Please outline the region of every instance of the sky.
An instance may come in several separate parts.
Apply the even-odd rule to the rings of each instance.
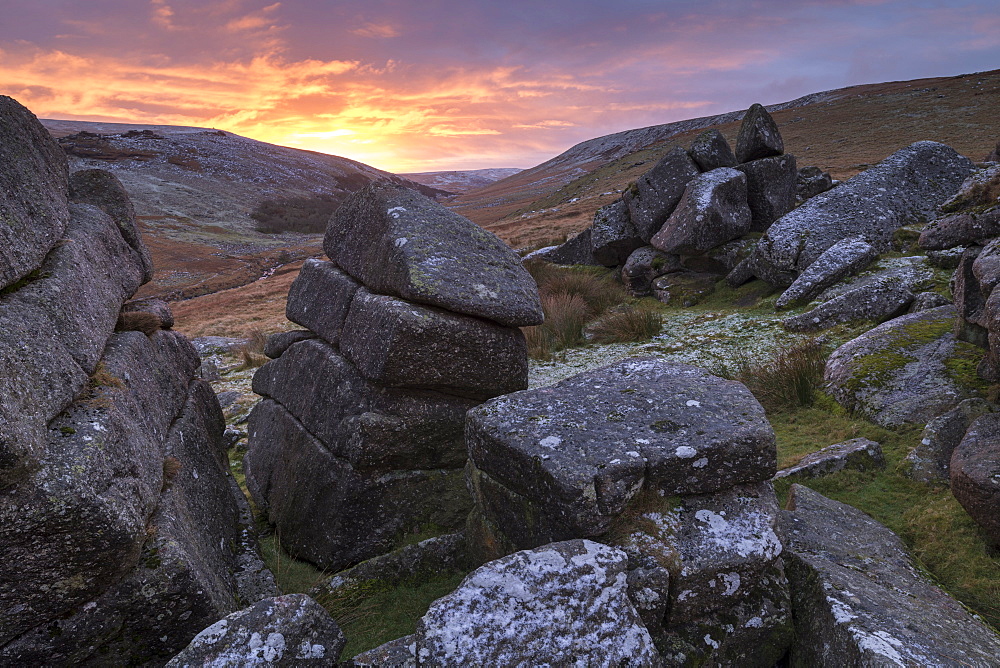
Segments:
[[[201,126],[222,129],[264,141],[339,155],[395,172],[535,166],[583,140],[623,130],[790,100],[805,94],[857,84],[952,75],[1000,68],[1000,11],[995,0],[749,0],[494,0],[352,1],[288,0],[0,0],[0,93],[12,96],[42,118]]]

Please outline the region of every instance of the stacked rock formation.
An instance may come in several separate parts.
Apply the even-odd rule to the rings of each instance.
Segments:
[[[760,405],[741,383],[719,379],[698,368],[643,357],[573,377],[554,386],[510,394],[473,409],[468,415],[469,479],[476,503],[466,531],[470,551],[481,561],[560,540],[596,538],[621,548],[629,557],[628,581],[634,603],[668,665],[709,663],[770,666],[783,655],[791,639],[792,621],[776,526],[779,506],[769,479],[775,474],[775,437]]]
[[[919,245],[929,252],[959,249],[962,253],[951,284],[957,310],[954,331],[958,338],[984,348],[985,353],[977,368],[979,377],[993,383],[1000,381],[1000,290],[995,288],[1000,282],[1000,205],[996,202],[1000,191],[1000,165],[991,165],[970,175],[954,197],[941,207],[943,215],[928,225],[920,235]],[[997,453],[997,416],[992,405],[979,409],[989,415],[958,417],[959,427],[968,427],[960,441],[951,454],[949,465],[937,464],[936,471],[950,474],[951,488],[956,498],[983,529],[994,544],[1000,545],[1000,475]]]
[[[779,129],[764,107],[756,103],[746,112],[738,134],[735,154],[719,130],[706,130],[695,139],[689,151],[675,147],[629,188],[622,198],[597,210],[592,226],[562,246],[537,252],[536,257],[559,263],[598,264],[611,267],[620,266],[625,286],[636,296],[654,294],[663,301],[686,300],[691,284],[712,283],[735,267],[753,247],[753,239],[743,239],[748,234],[762,232],[795,205],[798,173],[794,156],[785,154]]]
[[[209,622],[275,590],[251,543],[249,509],[231,474],[222,439],[224,419],[211,387],[194,378],[199,358],[184,336],[160,328],[171,323],[165,303],[126,304],[152,270],[122,185],[110,174],[96,170],[69,175],[64,154],[30,112],[8,97],[0,99],[0,358],[0,561],[0,663],[7,665],[62,665],[113,660],[120,663],[164,662]]]
[[[517,255],[496,237],[423,196],[385,181],[371,184],[347,200],[331,218],[323,246],[331,261],[308,261],[290,291],[287,318],[308,328],[310,332],[282,336],[268,350],[279,357],[264,365],[254,377],[254,390],[265,397],[250,416],[250,449],[245,460],[248,488],[276,527],[287,550],[333,571],[390,550],[402,533],[427,522],[446,527],[461,526],[470,505],[462,477],[466,454],[463,432],[466,411],[486,399],[527,387],[527,351],[520,327],[543,321],[536,287]]]

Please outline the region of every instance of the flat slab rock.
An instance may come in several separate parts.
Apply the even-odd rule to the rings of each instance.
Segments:
[[[878,254],[877,250],[861,237],[850,237],[837,242],[821,254],[782,294],[775,303],[776,308],[785,308],[808,302],[824,290],[848,276],[859,272],[877,258]]]
[[[968,398],[967,392],[954,382],[945,363],[955,350],[955,338],[951,330],[956,316],[955,306],[944,306],[903,316],[882,324],[839,347],[827,361],[824,378],[833,397],[848,410],[856,411],[880,426],[892,427],[908,424],[924,424]]]
[[[814,478],[832,474],[847,469],[864,471],[886,468],[886,462],[880,444],[865,438],[857,438],[828,446],[806,456],[796,465],[780,471],[776,474],[775,479],[791,477],[796,478]]]
[[[475,466],[506,487],[538,503],[541,508],[585,536],[600,535],[643,486],[673,494],[707,493],[742,483],[766,480],[774,474],[776,457],[773,432],[759,403],[741,383],[720,379],[696,367],[650,358],[636,358],[572,377],[553,386],[505,395],[473,409],[467,415],[466,440]]]
[[[188,646],[166,664],[171,668],[182,668],[208,666],[330,666],[336,664],[347,640],[336,623],[320,605],[304,594],[291,594],[262,600],[249,607],[229,615],[201,631]]]
[[[516,553],[484,565],[469,575],[454,592],[434,602],[418,624],[413,650],[421,665],[511,666],[516,665],[589,665],[660,666],[659,656],[651,638],[627,595],[627,555],[619,550],[587,540],[571,540]]]
[[[405,299],[491,320],[507,326],[524,326],[541,324],[543,316],[535,282],[522,265],[520,257],[496,236],[419,193],[387,181],[375,181],[351,196],[333,214],[324,239],[324,250],[329,258],[351,276],[378,293],[395,295]]]
[[[859,510],[827,498],[807,488],[794,484],[790,491],[789,511],[781,513],[786,536],[785,550],[786,572],[792,585],[797,639],[792,649],[790,666],[995,666],[1000,655],[1000,638],[955,600],[934,585],[914,567],[904,544],[894,533]]]

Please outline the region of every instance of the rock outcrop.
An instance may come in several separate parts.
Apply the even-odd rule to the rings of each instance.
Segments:
[[[395,540],[406,531],[429,521],[444,527],[459,527],[470,504],[462,480],[466,454],[463,432],[466,411],[485,399],[521,389],[527,386],[527,351],[519,326],[541,321],[537,288],[517,256],[497,239],[432,201],[388,183],[374,183],[353,196],[333,215],[324,244],[334,262],[308,261],[290,291],[287,316],[317,336],[292,343],[254,376],[254,391],[265,397],[250,416],[250,446],[244,462],[250,492],[280,533],[283,545],[292,553],[334,571],[391,550]]]
[[[16,251],[21,277],[0,292],[0,498],[0,659],[0,663],[15,665],[70,664],[98,661],[109,655],[128,663],[165,662],[209,622],[274,591],[273,579],[256,554],[249,509],[229,471],[221,409],[209,385],[194,378],[199,356],[182,335],[161,328],[173,322],[165,303],[126,303],[149,274],[150,265],[127,197],[113,176],[91,172],[70,180],[49,136],[25,110],[6,97],[0,102],[0,128],[17,130],[2,147],[19,151],[0,165],[0,178],[14,198],[30,195],[34,203],[26,209],[10,198],[2,201],[7,231],[31,230],[4,250]]]
[[[651,245],[666,253],[699,255],[722,244],[742,236],[750,231],[751,212],[747,202],[747,177],[739,171],[731,168],[719,168],[698,176],[689,182],[674,210],[651,240]]]
[[[952,455],[950,466],[951,489],[955,497],[972,518],[982,527],[991,543],[1000,547],[1000,413],[991,413],[980,417],[972,423]]]
[[[972,398],[961,402],[957,407],[940,415],[927,423],[923,431],[920,443],[908,454],[903,463],[903,472],[912,479],[927,483],[948,483],[950,479],[950,463],[955,449],[962,440],[973,421],[980,416],[997,411],[997,407],[984,399]]]
[[[842,470],[851,470],[868,471],[886,468],[886,461],[879,443],[863,438],[857,438],[831,445],[805,456],[796,465],[781,470],[775,475],[775,479],[783,478],[804,479],[814,478],[832,474]]]
[[[890,320],[838,348],[828,359],[824,377],[834,398],[848,410],[855,411],[879,425],[893,427],[905,424],[923,424],[951,409],[969,397],[967,391],[953,380],[946,362],[955,351],[956,342],[952,329],[956,312],[954,306],[943,306]]]
[[[304,594],[294,594],[260,600],[251,607],[233,613],[202,630],[183,650],[167,663],[168,668],[192,668],[204,666],[267,666],[295,668],[302,666],[326,666],[337,665],[346,640],[338,625],[319,604]]]
[[[553,386],[501,396],[474,409],[468,414],[469,482],[477,503],[466,530],[471,553],[481,561],[560,540],[597,537],[621,547],[630,557],[629,583],[641,615],[668,665],[701,661],[769,666],[783,655],[792,634],[788,595],[779,555],[782,547],[776,532],[777,501],[768,481],[775,471],[774,436],[760,406],[741,384],[714,377],[698,368],[641,357],[574,377]]]
[[[812,198],[771,225],[758,244],[750,260],[755,275],[777,286],[788,286],[830,247],[843,238],[861,236],[880,251],[888,249],[894,232],[904,225],[925,220],[933,214],[936,207],[952,196],[972,169],[972,163],[949,147],[935,142],[922,141],[896,152],[877,165],[861,173],[835,188]]]
[[[788,512],[782,512],[782,525],[787,536],[784,558],[793,598],[796,637],[790,655],[790,666],[848,665],[870,666],[949,665],[992,666],[1000,654],[1000,637],[929,581],[912,563],[905,545],[894,533],[860,511],[801,486],[792,485]]]

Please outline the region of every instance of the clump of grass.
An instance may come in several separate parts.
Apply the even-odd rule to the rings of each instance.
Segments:
[[[248,338],[246,342],[237,348],[236,352],[242,361],[239,369],[243,370],[262,366],[270,359],[264,354],[264,350],[268,336],[259,328],[255,328],[250,330]]]
[[[605,314],[610,308],[627,302],[629,298],[622,286],[616,282],[611,272],[605,270],[579,269],[566,268],[540,261],[530,261],[524,265],[536,280],[545,320],[542,325],[523,328],[528,345],[529,356],[534,359],[545,360],[550,359],[553,353],[566,348],[582,345],[586,340],[584,329],[588,323]]]
[[[161,329],[163,323],[160,317],[152,313],[142,311],[120,312],[115,328],[116,331],[139,331],[147,336],[151,336]]]
[[[181,461],[177,458],[173,456],[168,456],[164,458],[162,466],[163,472],[163,478],[162,489],[165,490],[169,489],[177,475],[183,467]]]
[[[606,313],[589,327],[589,332],[592,336],[592,340],[598,343],[608,343],[641,341],[650,339],[659,333],[662,327],[662,316],[660,312],[646,308],[637,308],[631,305],[625,305],[619,308],[611,310]]]
[[[735,373],[726,374],[731,378],[744,383],[768,414],[791,410],[800,407],[812,405],[821,387],[825,365],[825,355],[822,345],[813,338],[778,354],[774,358],[758,364],[752,364],[744,358],[737,359]]]

